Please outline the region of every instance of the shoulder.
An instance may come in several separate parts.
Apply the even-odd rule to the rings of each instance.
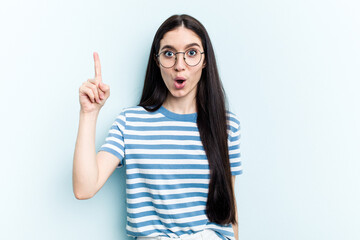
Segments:
[[[238,116],[234,113],[228,110],[226,112],[227,122],[228,126],[232,132],[234,132],[240,130],[240,120]]]
[[[119,127],[122,131],[123,130],[126,128],[127,122],[129,117],[135,116],[143,111],[147,112],[146,111],[146,110],[139,106],[131,106],[133,107],[128,107],[122,108],[120,112],[117,115],[115,122]]]

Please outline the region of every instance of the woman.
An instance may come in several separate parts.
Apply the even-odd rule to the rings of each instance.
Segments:
[[[138,106],[123,109],[113,124],[105,142],[95,155],[95,135],[96,121],[99,111],[109,96],[109,86],[102,83],[99,56],[94,52],[95,70],[95,78],[87,80],[80,88],[80,102],[81,106],[79,130],[74,157],[73,180],[74,193],[77,199],[88,199],[95,195],[115,169],[126,164],[127,204],[127,234],[138,239],[238,239],[236,204],[234,192],[235,176],[242,173],[239,148],[240,127],[238,118],[232,113],[226,110],[223,89],[218,73],[213,49],[207,31],[199,21],[187,15],[174,15],[167,19],[156,32],[151,49],[141,99]]]

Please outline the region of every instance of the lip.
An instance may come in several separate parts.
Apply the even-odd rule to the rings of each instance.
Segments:
[[[174,84],[175,88],[179,90],[184,88],[186,84],[186,78],[179,76],[174,79]],[[183,82],[178,82],[181,80]]]
[[[186,80],[186,78],[179,76],[174,79],[175,81],[178,80]]]

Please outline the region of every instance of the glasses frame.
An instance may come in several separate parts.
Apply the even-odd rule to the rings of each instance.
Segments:
[[[155,55],[158,59],[159,64],[163,67],[166,68],[171,68],[176,65],[177,59],[177,54],[182,53],[184,57],[183,56],[184,60],[184,61],[188,66],[193,67],[197,66],[201,61],[202,59],[202,55],[203,53],[204,55],[204,51],[199,53],[201,54],[200,57],[200,59],[198,63],[194,65],[190,65],[186,62],[186,58],[185,55],[187,51],[193,50],[194,49],[190,49],[184,52],[178,52],[174,53],[175,57],[175,61],[173,65],[170,67],[166,67],[163,65],[162,65],[160,60],[159,59],[160,55],[165,52],[170,50],[165,50]]]

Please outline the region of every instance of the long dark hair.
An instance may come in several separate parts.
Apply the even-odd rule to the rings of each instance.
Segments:
[[[139,106],[143,107],[148,111],[155,111],[161,107],[167,96],[168,90],[162,79],[160,69],[157,64],[155,56],[158,52],[160,47],[160,41],[163,37],[165,33],[183,25],[197,34],[200,38],[204,47],[206,67],[202,71],[201,79],[198,83],[196,96],[197,118],[197,124],[199,131],[201,140],[208,159],[210,171],[210,178],[208,196],[206,207],[206,213],[209,220],[219,224],[227,224],[231,223],[236,224],[235,211],[235,201],[232,183],[229,158],[226,111],[225,102],[225,93],[218,72],[215,56],[211,42],[207,32],[203,25],[193,17],[185,15],[174,15],[169,18],[160,26],[155,35],[152,45],[145,77],[144,86]]]

